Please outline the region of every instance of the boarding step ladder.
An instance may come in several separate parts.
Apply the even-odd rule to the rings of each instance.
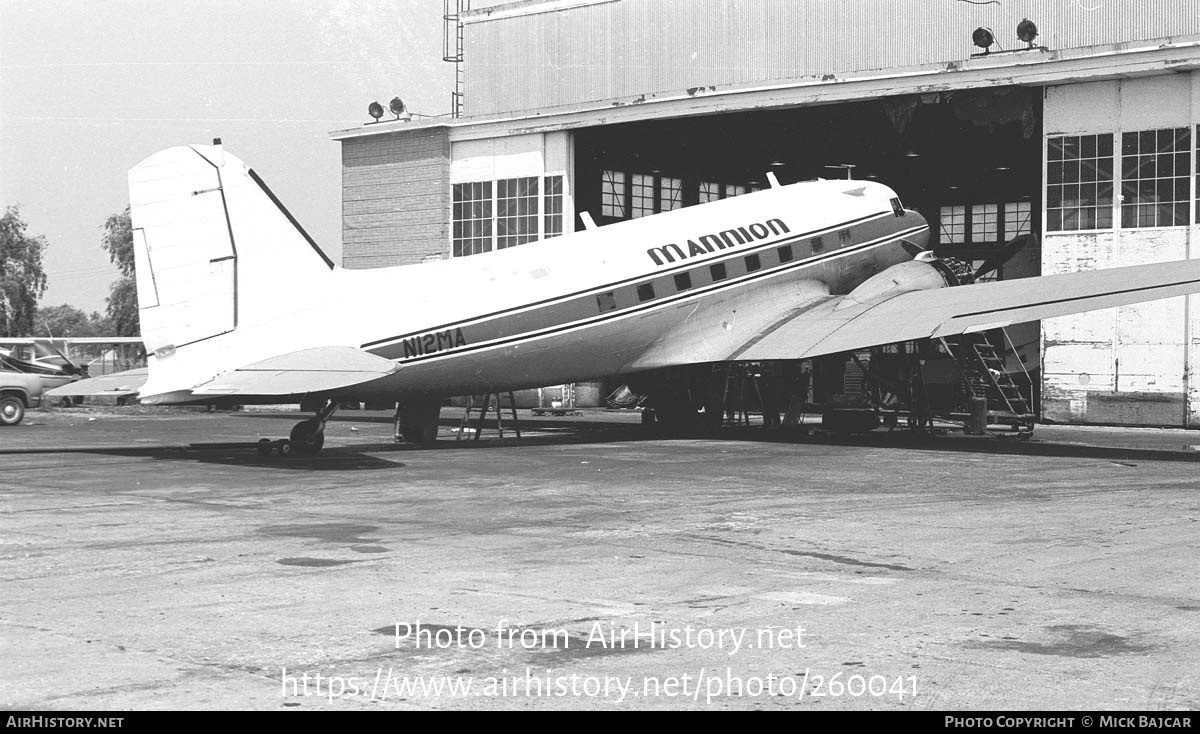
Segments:
[[[515,400],[513,392],[489,393],[481,396],[469,395],[456,440],[462,440],[468,431],[474,430],[473,440],[479,440],[484,428],[484,424],[489,412],[494,413],[499,438],[503,439],[505,429],[503,413],[508,410],[511,417],[511,429],[517,439],[521,438],[520,430],[515,405]],[[507,405],[502,405],[503,400],[507,400]]]
[[[973,333],[941,338],[942,343],[948,353],[955,359],[963,378],[965,389],[970,396],[986,398],[989,405],[1017,416],[1030,416],[1032,411],[1030,398],[1021,390],[1005,367],[1005,360],[985,333]],[[1008,343],[1008,336],[1004,333],[1003,338]]]

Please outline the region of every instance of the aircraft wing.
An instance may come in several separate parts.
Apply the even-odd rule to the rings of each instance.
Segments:
[[[862,304],[845,297],[833,297],[809,309],[790,309],[719,360],[747,360],[800,359],[901,341],[966,333],[1048,318],[1200,292],[1200,260],[1188,260],[905,292],[880,301]]]
[[[137,393],[145,382],[148,374],[148,369],[144,367],[71,382],[47,391],[45,395],[51,397],[69,397],[107,395],[120,397]]]

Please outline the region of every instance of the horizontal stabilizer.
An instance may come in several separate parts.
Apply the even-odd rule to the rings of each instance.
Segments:
[[[45,396],[54,398],[61,397],[96,396],[102,395],[117,396],[131,395],[138,392],[147,379],[148,369],[144,367],[76,381],[66,384],[45,392]]]
[[[193,388],[191,392],[195,397],[234,395],[274,396],[295,395],[330,391],[359,384],[383,377],[396,371],[400,365],[390,360],[375,356],[353,347],[319,347],[277,356],[222,374],[208,382]]]

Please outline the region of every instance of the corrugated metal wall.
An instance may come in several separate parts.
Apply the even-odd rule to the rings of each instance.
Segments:
[[[343,266],[349,268],[379,267],[415,263],[429,257],[442,257],[448,252],[450,208],[449,174],[451,149],[448,129],[443,127],[412,133],[342,140],[343,168]]]
[[[978,26],[992,27],[1001,48],[1019,48],[1014,28],[1024,18],[1034,19],[1041,32],[1038,43],[1055,50],[1200,33],[1200,0],[1014,0],[982,5],[948,0],[615,0],[542,13],[536,4],[508,16],[468,18],[465,31],[465,112],[469,115],[485,115],[656,94],[676,94],[693,87],[723,87],[785,82],[790,79],[961,60],[977,50],[971,45],[971,32]]]

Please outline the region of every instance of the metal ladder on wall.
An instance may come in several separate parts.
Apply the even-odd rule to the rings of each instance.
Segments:
[[[451,117],[456,118],[461,117],[463,112],[464,90],[463,64],[464,52],[464,24],[462,20],[462,13],[470,10],[470,0],[444,0],[443,20],[444,24],[443,45],[443,61],[455,64],[455,87],[451,94]]]
[[[1031,416],[1030,398],[1026,396],[1005,369],[1005,360],[996,350],[995,346],[983,332],[940,338],[944,348],[955,360],[963,377],[965,389],[973,396],[986,398],[989,405],[1006,411],[1016,416]]]
[[[511,428],[517,439],[521,438],[520,429],[515,407],[515,398],[512,392],[505,393],[491,393],[483,395],[481,401],[476,405],[476,395],[468,396],[467,405],[461,422],[456,440],[462,440],[467,431],[474,430],[473,440],[479,440],[489,411],[494,412],[499,438],[503,439],[505,430],[503,412],[507,408],[511,415]],[[501,403],[502,398],[507,399],[508,405],[504,407]],[[472,416],[477,410],[478,414],[474,419],[474,426],[472,426]]]

